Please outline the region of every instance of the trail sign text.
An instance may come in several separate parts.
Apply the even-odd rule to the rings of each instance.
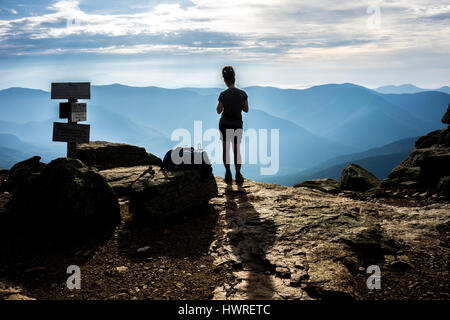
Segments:
[[[71,98],[80,99],[90,99],[90,82],[69,82],[65,83],[51,83],[51,99],[67,99]]]
[[[66,123],[54,122],[53,131],[53,141],[65,142],[82,143],[88,143],[90,134],[90,125],[86,124]]]

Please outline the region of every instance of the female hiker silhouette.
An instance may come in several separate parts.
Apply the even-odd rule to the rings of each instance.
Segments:
[[[242,138],[243,124],[241,111],[243,111],[247,113],[249,109],[248,102],[248,97],[245,91],[242,90],[235,87],[235,72],[232,66],[225,66],[222,70],[222,74],[224,81],[228,88],[219,94],[217,109],[217,113],[222,114],[219,123],[219,128],[221,135],[223,146],[223,160],[226,170],[225,177],[225,181],[229,182],[232,181],[232,177],[230,167],[230,157],[229,153],[230,142],[233,146],[233,150],[236,173],[235,177],[237,183],[242,183],[244,179],[240,171],[241,167],[240,142]]]

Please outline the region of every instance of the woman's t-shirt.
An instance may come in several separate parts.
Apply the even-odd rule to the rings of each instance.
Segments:
[[[229,88],[220,94],[218,99],[223,105],[223,110],[222,115],[220,119],[219,125],[223,126],[227,126],[241,128],[243,124],[242,119],[242,115],[241,113],[244,107],[246,101],[248,97],[245,91],[237,88]]]

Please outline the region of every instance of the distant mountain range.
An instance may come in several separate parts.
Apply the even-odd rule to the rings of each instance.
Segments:
[[[392,85],[382,86],[374,90],[378,92],[385,94],[394,94],[415,93],[427,91],[439,91],[445,93],[450,94],[450,87],[446,86],[441,87],[436,89],[427,89],[421,88],[411,84],[405,84],[401,85]]]
[[[261,180],[291,186],[301,181],[323,178],[328,178],[339,179],[344,168],[350,163],[355,163],[362,166],[371,172],[380,179],[385,179],[395,166],[396,166],[409,155],[414,148],[415,142],[418,138],[406,138],[384,146],[367,150],[367,151],[336,157],[325,161],[316,166],[310,168],[306,170],[292,174],[286,175],[279,175],[271,179],[264,178]]]
[[[61,153],[54,149],[53,150],[42,146],[38,146],[25,142],[21,140],[16,136],[11,134],[0,134],[0,168],[9,168],[16,163],[25,159],[31,157],[35,155],[40,155],[43,161],[47,162],[50,161],[56,157]]]
[[[301,90],[266,87],[244,87],[249,96],[250,112],[244,115],[244,129],[280,129],[280,176],[303,177],[306,169],[324,169],[341,164],[333,160],[325,167],[317,168],[318,164],[333,158],[379,147],[407,138],[420,136],[430,131],[442,128],[440,120],[450,101],[450,95],[442,92],[430,91],[411,94],[384,94],[353,84],[329,84]],[[91,124],[91,140],[104,140],[122,142],[144,146],[147,150],[161,157],[176,143],[170,140],[171,133],[178,128],[185,128],[193,134],[193,120],[202,120],[204,130],[217,127],[219,117],[215,110],[218,95],[223,88],[191,88],[169,89],[154,87],[133,87],[114,84],[102,86],[91,86],[91,100],[88,100],[87,123]],[[13,135],[22,142],[35,146],[48,155],[65,156],[66,144],[51,142],[53,121],[66,121],[57,119],[59,101],[51,100],[47,91],[22,88],[11,88],[0,91],[0,133]],[[401,162],[398,158],[403,151],[381,155],[369,153],[366,158],[387,156],[379,166],[392,167]],[[0,141],[0,146],[17,151],[17,157],[37,149],[17,142],[5,143]],[[256,180],[275,181],[277,177],[259,175],[259,165],[246,165],[246,176]],[[215,166],[216,174],[222,174],[220,166]]]

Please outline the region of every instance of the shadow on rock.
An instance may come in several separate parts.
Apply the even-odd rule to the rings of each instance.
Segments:
[[[66,281],[69,276],[66,269],[71,265],[81,266],[87,261],[91,259],[96,250],[111,238],[114,228],[104,229],[95,235],[82,233],[70,232],[63,237],[56,237],[51,233],[44,234],[43,230],[31,225],[25,225],[24,222],[13,218],[13,213],[3,212],[0,216],[0,280],[19,286],[30,292],[32,296],[45,296]]]
[[[228,235],[229,243],[233,253],[241,264],[242,269],[248,272],[245,291],[248,299],[269,299],[273,298],[274,288],[270,275],[275,273],[274,267],[266,257],[266,252],[274,245],[276,234],[276,227],[272,219],[265,219],[261,215],[255,208],[250,201],[244,184],[238,184],[238,189],[234,191],[230,182],[226,189],[226,219],[229,230]]]
[[[153,257],[159,257],[164,256],[169,257],[182,258],[207,255],[209,247],[214,237],[216,231],[218,218],[218,213],[214,207],[208,204],[203,204],[186,210],[175,217],[161,221],[148,221],[131,216],[129,213],[125,213],[125,221],[119,236],[119,253],[127,256],[131,259],[137,261],[147,259]]]

